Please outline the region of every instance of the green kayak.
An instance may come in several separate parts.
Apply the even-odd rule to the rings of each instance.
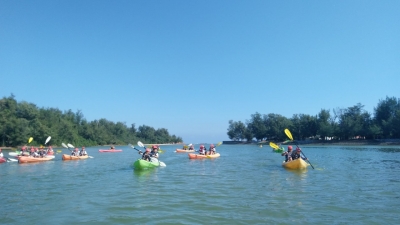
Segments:
[[[277,149],[273,149],[273,152],[278,153],[283,153],[284,152],[284,148],[282,147],[281,147]]]
[[[142,169],[153,168],[161,166],[166,166],[165,163],[162,162],[157,160],[158,159],[152,159],[152,161],[151,162],[141,159],[137,159],[133,164],[134,168],[137,169]]]

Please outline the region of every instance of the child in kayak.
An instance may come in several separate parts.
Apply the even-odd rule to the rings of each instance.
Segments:
[[[206,152],[205,151],[204,145],[200,145],[200,150],[199,148],[198,152],[200,155],[205,155]]]
[[[142,154],[142,159],[147,161],[151,161],[150,155],[151,151],[150,148],[146,148],[145,152],[141,153],[143,152],[139,151],[139,154]]]
[[[194,147],[191,143],[189,146],[189,150],[194,150]]]
[[[292,146],[288,146],[288,150],[280,155],[285,156],[285,162],[291,161],[292,159],[291,155],[292,153]]]
[[[216,150],[214,144],[211,144],[209,148],[208,154],[206,155],[212,155],[216,153]]]
[[[158,146],[157,145],[153,145],[152,148],[151,152],[150,153],[150,157],[157,158],[158,160],[159,155],[158,150]]]

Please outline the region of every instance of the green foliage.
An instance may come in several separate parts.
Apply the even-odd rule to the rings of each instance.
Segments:
[[[232,140],[239,140],[246,139],[250,141],[254,138],[258,141],[266,139],[271,140],[283,141],[287,138],[283,131],[287,127],[298,140],[303,140],[307,138],[332,138],[344,140],[358,138],[372,139],[381,138],[400,138],[400,99],[386,97],[386,100],[380,100],[377,106],[374,110],[374,117],[363,109],[365,107],[360,103],[347,108],[340,108],[333,110],[332,116],[329,110],[322,109],[318,115],[314,116],[303,114],[295,114],[289,119],[280,115],[271,113],[266,115],[263,115],[257,112],[251,115],[251,119],[247,121],[247,126],[240,121],[234,121],[230,120],[227,135]]]
[[[136,129],[134,123],[129,127],[125,124],[121,122],[114,123],[103,118],[99,120],[87,121],[84,117],[83,113],[79,110],[75,113],[70,110],[64,112],[55,108],[38,108],[35,104],[24,102],[17,103],[13,94],[9,97],[0,99],[0,145],[14,147],[27,144],[29,137],[33,137],[34,139],[31,145],[44,145],[46,138],[51,135],[52,138],[49,144],[59,146],[62,142],[66,143],[70,143],[76,146],[85,146],[106,145],[111,144],[115,145],[131,143],[135,143],[139,140],[146,143],[170,143],[183,142],[181,137],[170,135],[167,129],[163,128],[157,129],[144,125]]]

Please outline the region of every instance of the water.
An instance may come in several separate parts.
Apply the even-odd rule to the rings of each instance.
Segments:
[[[304,171],[293,171],[284,169],[281,165],[283,157],[271,151],[270,147],[265,146],[261,148],[254,145],[221,145],[216,150],[222,154],[218,159],[189,160],[186,153],[175,153],[174,150],[183,146],[161,146],[166,152],[160,155],[167,167],[135,172],[130,166],[139,155],[130,147],[122,147],[123,153],[99,153],[97,148],[87,148],[87,152],[95,158],[78,161],[61,161],[61,154],[57,154],[53,161],[31,164],[5,163],[0,164],[0,218],[1,224],[198,224],[371,224],[397,224],[400,219],[400,147],[356,147],[334,146],[313,147],[303,146],[304,152],[310,160],[315,169],[309,168]]]

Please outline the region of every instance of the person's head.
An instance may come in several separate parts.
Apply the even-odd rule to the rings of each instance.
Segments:
[[[151,153],[151,149],[150,148],[146,148],[145,152],[149,153],[150,151]]]
[[[35,151],[38,151],[38,148],[35,148]]]
[[[80,149],[76,148],[75,147],[74,151],[78,151]]]
[[[2,149],[0,147],[0,152],[2,152]]]
[[[301,151],[301,150],[298,146],[296,149],[297,154],[298,153],[302,152]]]
[[[288,146],[288,151],[292,151],[292,146]]]
[[[81,151],[85,151],[85,147],[83,145],[81,149],[83,150]]]
[[[212,144],[211,143],[210,148],[214,148],[214,144]]]
[[[152,145],[152,149],[155,150],[153,149],[157,149],[157,145]]]
[[[21,150],[25,150],[26,148],[24,145],[21,149]]]
[[[40,146],[40,149],[44,149],[43,146]]]

